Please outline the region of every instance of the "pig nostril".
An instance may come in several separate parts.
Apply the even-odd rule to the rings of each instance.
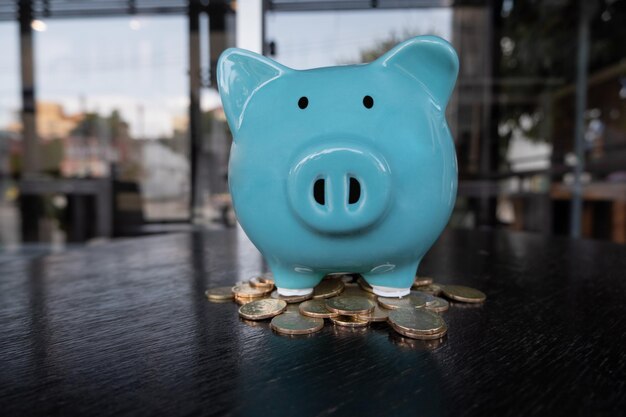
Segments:
[[[321,205],[325,205],[325,180],[323,179],[319,179],[315,181],[313,188],[313,192],[314,198],[317,203]]]
[[[348,200],[349,204],[354,204],[358,202],[360,198],[361,194],[361,188],[360,184],[358,180],[352,177],[350,177],[349,184],[349,196]]]

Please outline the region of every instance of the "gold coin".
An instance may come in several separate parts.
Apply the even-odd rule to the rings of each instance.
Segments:
[[[371,293],[364,290],[356,284],[346,284],[344,290],[341,294],[343,296],[358,296],[367,298],[371,300],[376,301],[377,297],[374,293]]]
[[[364,319],[362,319],[356,316],[343,315],[339,315],[335,317],[330,317],[330,319],[335,325],[349,327],[364,327],[368,325],[369,321]]]
[[[393,330],[402,335],[410,338],[424,340],[434,340],[442,338],[447,332],[447,326],[445,326],[436,333],[432,333],[412,332],[405,329],[392,323],[390,323]]]
[[[433,297],[435,302],[425,307],[428,310],[438,313],[444,312],[448,310],[450,306],[449,302],[439,297]]]
[[[269,293],[273,290],[270,288],[259,288],[253,287],[248,283],[242,283],[231,288],[233,293],[236,297],[245,298],[250,298],[261,297]]]
[[[374,310],[375,304],[370,300],[364,297],[352,296],[340,296],[325,300],[326,308],[334,312],[344,315],[349,315],[368,314]]]
[[[257,288],[266,288],[273,289],[274,285],[274,280],[272,279],[261,276],[256,276],[252,278],[249,281],[250,286]]]
[[[410,296],[411,296],[421,301],[423,301],[426,307],[435,303],[436,301],[434,296],[430,294],[420,291],[414,290],[416,291],[411,291]]]
[[[376,305],[373,311],[367,315],[359,315],[356,317],[366,320],[370,322],[384,322],[388,320],[389,310],[380,307],[380,306]]]
[[[393,310],[389,313],[388,321],[396,327],[408,332],[423,334],[433,334],[441,332],[446,325],[443,319],[437,314],[424,309],[410,309],[405,308]]]
[[[243,305],[247,303],[255,300],[256,299],[248,298],[244,298],[234,297],[234,301],[239,305]]]
[[[231,290],[232,287],[213,287],[215,288],[210,288],[205,291],[205,295],[209,300],[213,301],[232,300],[234,296]]]
[[[302,302],[299,306],[299,313],[306,316],[312,317],[327,318],[334,317],[338,315],[338,313],[332,312],[326,308],[324,300],[320,299],[313,299]]]
[[[287,304],[285,301],[268,298],[264,299],[252,301],[243,305],[239,309],[239,315],[244,318],[250,320],[261,320],[273,317],[283,312],[286,308]]]
[[[333,297],[340,294],[344,288],[344,282],[340,279],[335,278],[331,279],[325,279],[320,282],[314,289],[312,297],[315,299],[321,299]]]
[[[358,277],[357,282],[362,289],[370,293],[374,293],[373,289],[369,283],[362,277]]]
[[[285,309],[284,313],[291,313],[300,314],[299,309],[299,304],[294,303],[290,304],[288,302],[286,310]]]
[[[451,299],[458,301],[470,303],[480,303],[486,301],[486,296],[483,292],[469,287],[457,285],[442,285],[442,291],[445,296]]]
[[[412,291],[409,295],[401,297],[378,297],[378,302],[382,307],[387,309],[414,308],[420,308],[424,307],[428,304],[431,304],[435,302],[433,297],[427,294],[415,291]]]
[[[413,285],[413,287],[417,287],[422,286],[429,285],[433,283],[433,278],[425,276],[416,276]]]
[[[235,296],[234,299],[235,302],[240,305],[243,305],[253,301],[264,299],[266,298],[265,296],[253,297],[241,297]]]
[[[287,302],[289,304],[295,303],[299,303],[303,301],[308,300],[312,298],[313,293],[310,293],[306,295],[300,296],[285,296],[278,294],[277,290],[274,290],[271,294],[271,298],[283,300]]]
[[[442,290],[441,286],[437,284],[433,283],[432,284],[416,287],[414,287],[414,289],[434,296],[438,296],[441,294]]]
[[[286,314],[281,314],[272,318],[270,326],[273,330],[279,333],[293,335],[308,334],[316,332],[322,329],[324,325],[324,320],[320,318],[307,317],[299,314],[288,313]]]

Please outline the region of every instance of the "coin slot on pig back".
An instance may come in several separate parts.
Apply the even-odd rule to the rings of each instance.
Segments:
[[[356,204],[359,200],[361,196],[361,187],[359,182],[356,178],[352,177],[350,177],[349,182],[349,194],[348,203],[351,204]]]
[[[323,179],[319,179],[315,181],[313,188],[313,192],[314,198],[317,203],[321,205],[325,205],[325,180]]]

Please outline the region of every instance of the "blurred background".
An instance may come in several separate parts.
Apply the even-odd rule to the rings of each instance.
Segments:
[[[110,238],[172,232],[198,227],[234,227],[235,221],[227,186],[227,164],[231,138],[215,85],[215,64],[221,51],[234,45],[259,52],[295,69],[369,62],[399,42],[415,35],[434,34],[449,40],[459,52],[461,67],[457,88],[446,112],[455,139],[459,165],[459,198],[449,227],[515,230],[626,242],[626,0],[387,0],[0,0],[0,245],[7,250],[36,246],[58,248]]]

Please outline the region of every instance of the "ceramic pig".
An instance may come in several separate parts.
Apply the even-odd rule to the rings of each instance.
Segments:
[[[450,43],[433,36],[421,36],[403,42],[372,63],[303,70],[293,70],[263,56],[242,49],[228,49],[221,55],[218,65],[218,85],[225,113],[234,138],[229,161],[229,185],[236,215],[243,229],[266,259],[273,273],[278,292],[283,295],[306,295],[326,274],[343,272],[360,273],[379,296],[399,296],[408,294],[420,261],[445,227],[454,205],[457,187],[457,166],[454,146],[444,113],[458,73],[458,58]]]

